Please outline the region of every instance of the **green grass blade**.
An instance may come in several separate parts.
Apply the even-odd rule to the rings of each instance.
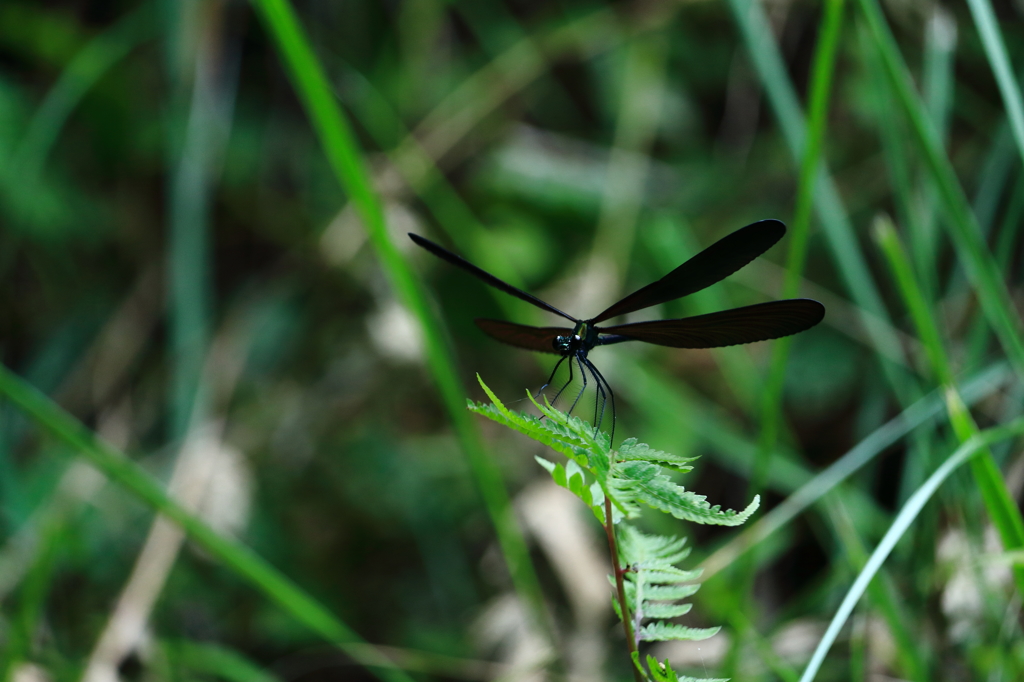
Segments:
[[[910,313],[929,360],[930,367],[938,383],[949,386],[953,385],[954,381],[953,369],[945,352],[937,323],[932,314],[929,304],[917,282],[908,257],[897,235],[894,227],[888,218],[882,217],[876,221],[875,228],[876,238],[889,260],[890,267],[896,279],[899,290]]]
[[[320,139],[323,150],[340,183],[355,206],[384,269],[402,302],[418,320],[423,334],[428,366],[434,378],[481,492],[517,589],[531,609],[539,628],[548,631],[541,592],[525,543],[513,516],[509,499],[500,472],[484,451],[477,429],[465,407],[466,397],[457,377],[454,361],[442,335],[440,326],[411,270],[388,235],[382,206],[371,184],[369,174],[345,116],[333,95],[333,91],[289,3],[285,0],[254,0],[266,27],[275,41],[298,94]]]
[[[1009,201],[997,231],[995,253],[1000,270],[1008,272],[1015,254],[1014,247],[1024,215],[1024,180],[1019,179],[1013,186]],[[965,364],[968,368],[980,365],[989,346],[991,332],[982,315],[976,313],[969,333],[968,348]]]
[[[861,312],[860,321],[876,348],[889,348],[898,343],[888,326],[876,324],[875,320],[889,321],[889,315],[859,246],[851,223],[827,169],[827,164],[822,162],[814,193],[814,203],[824,234],[847,290]],[[808,135],[795,92],[771,30],[771,25],[760,2],[753,0],[730,0],[730,6],[780,126],[792,156],[801,164],[808,142]],[[886,380],[905,406],[918,396],[916,380],[887,358],[882,352],[878,356]]]
[[[172,175],[169,212],[170,234],[167,271],[170,348],[173,364],[170,382],[170,434],[174,440],[183,441],[191,426],[203,419],[208,408],[203,376],[213,317],[213,291],[210,236],[210,217],[221,157],[229,136],[234,105],[236,83],[233,77],[221,75],[227,55],[219,45],[219,39],[213,29],[204,26],[202,43],[199,47],[183,143]]]
[[[493,58],[488,64],[467,78],[416,126],[416,136],[434,158],[442,157],[477,124],[503,104],[512,95],[520,91],[541,76],[547,65],[538,52],[538,47],[549,60],[568,52],[598,54],[619,44],[625,39],[624,33],[635,35],[660,27],[665,20],[654,13],[644,21],[623,25],[622,17],[609,8],[605,7],[565,22],[552,30],[524,38]]]
[[[40,629],[45,627],[46,601],[54,587],[54,577],[58,567],[60,548],[67,545],[68,528],[59,522],[51,522],[42,527],[37,548],[30,566],[21,583],[17,599],[12,607],[8,607],[8,632],[5,637],[4,650],[0,658],[0,673],[6,681],[13,678],[12,672],[22,663],[31,660]]]
[[[798,682],[798,674],[792,663],[781,656],[773,649],[771,639],[762,635],[758,631],[751,619],[748,611],[738,605],[728,609],[727,614],[735,631],[744,633],[744,637],[748,638],[750,645],[767,668],[783,682]]]
[[[876,235],[897,281],[898,287],[911,314],[925,348],[933,370],[945,390],[949,419],[958,438],[964,443],[978,434],[978,428],[955,388],[952,368],[943,346],[937,323],[914,277],[909,258],[892,225],[887,219],[881,219],[876,224]],[[1024,548],[1024,520],[990,451],[985,447],[980,456],[972,461],[972,472],[991,520],[1007,549]],[[1018,588],[1024,594],[1024,566],[1014,570]]]
[[[757,71],[784,137],[795,160],[800,163],[806,142],[806,127],[803,114],[794,88],[789,78],[786,66],[771,31],[771,24],[760,2],[753,0],[729,0],[730,7],[737,22],[754,67]]]
[[[667,48],[665,35],[656,33],[629,41],[624,47],[614,137],[606,169],[606,175],[589,267],[590,274],[600,273],[600,277],[591,277],[590,282],[600,281],[585,298],[604,298],[597,289],[610,288],[614,291],[623,279],[633,250],[638,218],[644,198],[650,148],[657,134],[663,108]],[[589,302],[583,301],[582,307],[589,308]]]
[[[854,230],[834,182],[827,170],[827,164],[821,163],[821,175],[816,183],[814,202],[823,232],[850,297],[864,313],[860,321],[878,348],[898,347],[899,342],[886,325],[876,324],[876,320],[889,321],[889,315],[855,235]],[[751,58],[792,156],[798,165],[803,157],[807,133],[802,111],[779,48],[771,32],[771,24],[761,3],[755,0],[729,0],[729,4]],[[883,358],[880,362],[894,391],[906,402],[912,397],[905,388],[914,384],[904,370]]]
[[[913,89],[909,73],[876,0],[858,0],[899,103],[910,124],[914,139],[924,159],[948,214],[946,223],[957,251],[966,266],[968,276],[977,293],[981,306],[1008,356],[1018,372],[1024,375],[1024,345],[1020,333],[1019,321],[1005,284],[999,271],[981,236],[981,231],[949,159],[944,152],[922,102]]]
[[[919,427],[929,422],[944,411],[944,396],[941,391],[935,391],[916,402],[874,431],[829,466],[805,482],[784,500],[748,527],[742,533],[707,557],[700,566],[704,569],[703,580],[708,579],[784,527],[795,518],[832,491],[884,451]],[[982,371],[962,383],[960,389],[966,403],[971,405],[999,390],[1014,373],[1004,361]]]
[[[904,535],[925,505],[939,487],[957,468],[992,444],[1024,433],[1024,417],[1005,425],[982,431],[961,444],[908,500],[850,588],[814,652],[801,678],[801,682],[811,682],[819,670],[830,647],[834,643],[851,612],[895,546]]]
[[[782,298],[796,297],[806,261],[809,239],[814,194],[826,123],[844,0],[829,0],[825,6],[818,32],[819,36],[813,61],[809,98],[809,120],[799,172],[797,194],[787,256]],[[762,493],[771,464],[783,418],[782,398],[789,352],[793,339],[789,337],[776,340],[773,345],[771,360],[760,404],[760,431],[757,456],[754,461],[748,485],[748,497]],[[745,553],[741,565],[743,591],[752,602],[746,608],[753,611],[753,583],[757,568],[753,553]],[[754,632],[754,628],[747,628],[744,635]],[[741,639],[737,638],[735,646],[740,646]]]
[[[89,90],[117,63],[139,44],[155,36],[154,3],[146,2],[88,43],[72,60],[46,95],[29,124],[13,157],[11,164],[22,176],[23,181],[37,178],[60,132],[71,113]]]
[[[813,62],[807,140],[801,165],[793,224],[790,236],[782,298],[795,298],[799,293],[799,287],[807,256],[814,191],[826,126],[828,107],[844,4],[844,0],[828,0],[819,30],[819,38]],[[762,395],[760,451],[751,478],[751,493],[760,494],[771,460],[771,455],[778,439],[779,423],[782,418],[782,397],[787,360],[793,337],[778,339],[774,344],[768,378]]]
[[[889,628],[895,645],[897,659],[901,662],[905,676],[918,682],[929,682],[928,667],[921,652],[928,645],[915,640],[907,623],[906,611],[898,592],[889,576],[883,572],[878,579],[868,582],[867,591],[871,604],[882,612]],[[863,532],[857,525],[841,500],[833,499],[828,504],[833,526],[841,537],[846,561],[855,572],[863,569],[869,558],[861,536]]]
[[[183,529],[191,538],[225,566],[255,587],[309,629],[346,652],[363,665],[373,668],[380,678],[392,682],[412,682],[403,671],[393,669],[390,661],[380,654],[368,648],[357,634],[250,549],[235,541],[221,536],[170,498],[156,481],[125,456],[99,441],[93,433],[40,392],[0,364],[0,393],[35,420],[40,426],[66,444],[107,477]]]
[[[231,682],[281,682],[281,678],[269,671],[263,668],[236,651],[216,644],[181,640],[164,643],[163,647],[175,672],[184,667],[188,672],[203,673]],[[190,675],[182,675],[187,679]]]
[[[1003,37],[989,0],[966,0],[969,6],[1002,96],[1013,135],[1022,163],[1024,163],[1024,104],[1019,86],[1013,74]]]
[[[993,231],[998,213],[1005,200],[1005,195],[1008,191],[1012,194],[1017,165],[1017,155],[1012,142],[1012,135],[1007,121],[1003,120],[999,124],[992,136],[989,148],[974,181],[976,189],[971,202],[972,210],[979,226],[984,240],[988,242]],[[964,268],[958,259],[954,264],[954,269],[945,285],[947,295],[961,295],[971,287]],[[1006,271],[1006,265],[999,262],[997,257],[998,268],[1002,271]],[[934,189],[936,183],[930,182],[930,186]],[[983,313],[980,320],[986,320]]]
[[[870,93],[874,117],[878,130],[885,162],[885,170],[892,197],[896,219],[901,225],[905,225],[912,235],[918,235],[921,231],[917,198],[914,193],[912,163],[908,153],[907,132],[902,124],[897,106],[892,100],[885,78],[884,69],[876,54],[867,31],[859,23],[857,27],[858,46],[866,73],[865,84]],[[923,272],[934,271],[934,259]]]
[[[362,74],[349,65],[348,80],[352,88],[350,108],[359,122],[373,137],[378,146],[385,149],[393,145],[396,132],[402,139],[402,144],[386,152],[387,157],[428,211],[471,261],[491,272],[499,271],[503,255],[493,249],[475,249],[472,235],[482,233],[484,228],[473,210],[456,190],[428,152],[405,126],[400,116],[379,90]],[[488,287],[487,290],[507,316],[519,319],[535,314],[536,308],[515,298],[503,294]],[[513,273],[503,272],[502,278],[514,286],[522,286]]]
[[[941,140],[946,141],[948,137],[949,123],[953,105],[954,59],[957,42],[956,23],[950,14],[939,5],[935,5],[928,20],[925,37],[923,89],[930,117]],[[927,292],[938,291],[936,267],[939,239],[937,198],[933,182],[918,183],[917,189],[921,204],[921,212],[914,224],[908,223],[908,227],[917,227],[911,233],[911,243],[918,273]]]
[[[942,140],[948,133],[950,116],[952,112],[954,79],[954,58],[957,41],[957,28],[954,18],[940,5],[934,5],[926,27],[923,71],[923,87],[929,115]]]

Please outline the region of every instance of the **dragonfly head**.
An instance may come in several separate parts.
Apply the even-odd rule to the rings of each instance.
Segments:
[[[564,335],[562,336],[557,336],[553,341],[553,346],[556,351],[563,355],[567,355],[571,353],[572,346],[576,337],[572,335]]]
[[[585,358],[587,352],[596,345],[597,335],[597,331],[594,326],[585,321],[578,321],[570,334],[555,337],[553,344],[555,350],[563,355],[573,355],[582,352]]]

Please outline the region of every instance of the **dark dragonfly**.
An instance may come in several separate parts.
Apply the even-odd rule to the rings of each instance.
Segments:
[[[785,337],[807,330],[821,321],[825,312],[823,304],[810,299],[792,299],[767,302],[719,312],[683,318],[632,323],[598,327],[600,322],[695,293],[734,273],[773,246],[785,233],[785,225],[777,220],[762,220],[742,228],[723,238],[660,279],[630,294],[590,319],[578,319],[503,281],[444,248],[418,235],[408,234],[415,243],[440,258],[504,292],[571,321],[574,327],[533,327],[494,319],[475,319],[477,326],[492,338],[510,345],[534,351],[557,354],[561,357],[541,391],[549,385],[562,363],[569,360],[569,379],[551,400],[552,404],[573,380],[573,363],[579,367],[583,386],[567,412],[571,413],[588,385],[587,372],[595,379],[597,398],[593,425],[599,429],[606,402],[611,400],[614,438],[615,401],[611,386],[587,356],[597,346],[636,341],[677,348],[702,349],[729,346]]]

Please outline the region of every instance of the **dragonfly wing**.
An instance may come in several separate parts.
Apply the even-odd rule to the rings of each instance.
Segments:
[[[476,277],[492,287],[553,313],[575,322],[574,318],[538,298],[531,295],[503,281],[452,252],[431,241],[410,232],[409,237],[418,245],[434,255]]]
[[[592,319],[595,323],[692,294],[721,280],[740,269],[774,245],[785,234],[785,226],[781,221],[769,219],[756,222],[737,230],[696,255],[660,279],[628,295]]]
[[[764,303],[703,315],[679,319],[644,322],[599,328],[600,333],[611,335],[607,338],[599,337],[598,345],[604,345],[631,340],[636,340],[669,347],[698,349],[722,347],[779,338],[805,331],[820,322],[824,315],[824,305],[809,299],[790,299]]]
[[[548,327],[541,328],[517,324],[505,321],[478,318],[474,321],[479,328],[494,339],[513,346],[539,352],[561,354],[554,346],[555,339],[559,336],[572,335],[572,328]]]

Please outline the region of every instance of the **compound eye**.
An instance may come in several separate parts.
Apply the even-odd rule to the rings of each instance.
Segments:
[[[570,338],[566,336],[558,336],[554,338],[552,344],[554,349],[558,351],[564,351],[568,349],[570,345]]]

